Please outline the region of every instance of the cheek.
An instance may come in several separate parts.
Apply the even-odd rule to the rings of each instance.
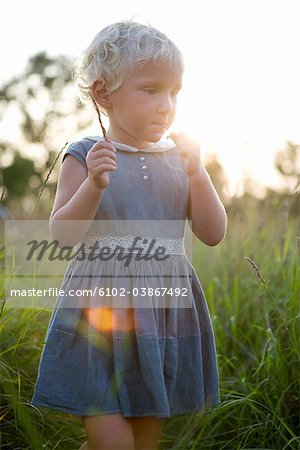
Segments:
[[[147,99],[144,97],[140,97],[134,102],[132,102],[131,110],[131,114],[135,115],[137,119],[141,119],[146,117],[152,114],[153,107],[152,102]]]
[[[148,109],[150,104],[151,106],[152,100],[149,96],[147,96],[143,93],[139,94],[134,97],[134,103],[138,109],[147,109],[148,106]]]
[[[172,119],[173,120],[175,118],[176,114],[176,105],[175,105],[173,110],[170,116]]]

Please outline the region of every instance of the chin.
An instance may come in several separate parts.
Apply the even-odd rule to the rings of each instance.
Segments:
[[[164,133],[158,133],[154,135],[150,135],[152,136],[148,138],[149,143],[150,142],[153,142],[154,143],[159,141],[165,136],[166,132]]]

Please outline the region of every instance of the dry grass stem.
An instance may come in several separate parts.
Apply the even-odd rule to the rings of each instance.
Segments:
[[[260,272],[259,268],[254,261],[250,258],[246,256],[245,258],[251,265],[256,272],[257,275],[261,282],[265,285],[266,285],[266,282],[262,276]]]

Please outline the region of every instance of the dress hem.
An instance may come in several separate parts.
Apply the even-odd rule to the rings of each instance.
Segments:
[[[102,410],[100,414],[120,414],[124,417],[140,417],[153,416],[159,418],[170,418],[174,416],[189,414],[193,414],[202,413],[207,410],[217,406],[222,402],[220,400],[213,402],[204,408],[197,408],[197,409],[181,411],[159,413],[153,412],[148,412],[144,414],[136,414],[128,412],[122,412],[119,410],[113,409],[115,410]],[[70,410],[41,402],[37,402],[33,403],[31,402],[30,404],[35,407],[39,407],[56,410],[65,413],[73,415],[84,416],[93,416],[98,414],[96,413]]]

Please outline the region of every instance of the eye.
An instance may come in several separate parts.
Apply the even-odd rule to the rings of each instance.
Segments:
[[[156,92],[158,91],[154,88],[146,88],[143,90],[151,95],[158,93]]]

